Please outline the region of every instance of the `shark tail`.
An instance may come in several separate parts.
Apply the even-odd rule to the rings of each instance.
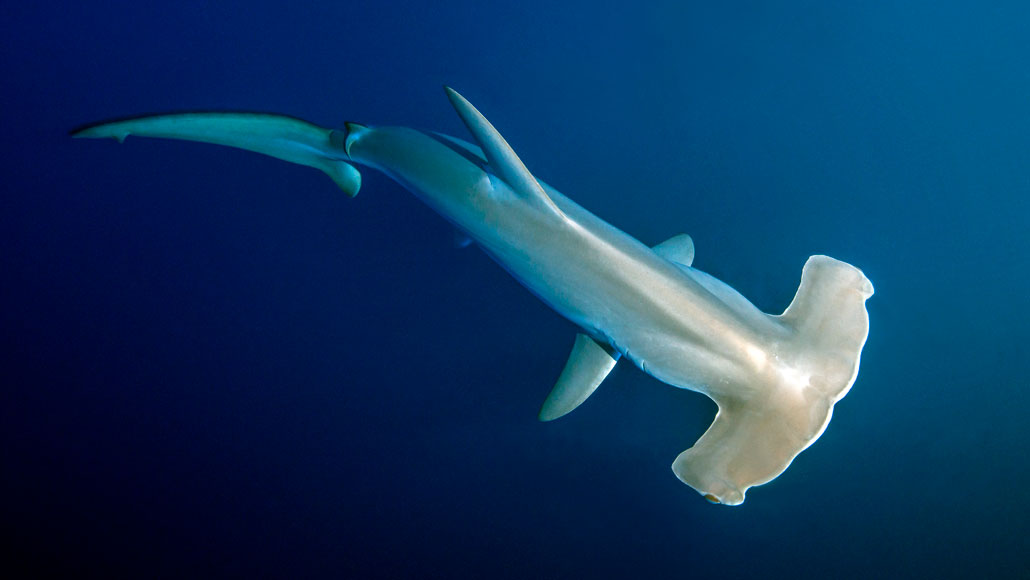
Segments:
[[[360,189],[361,175],[350,162],[345,147],[346,131],[326,129],[296,118],[274,114],[227,112],[200,112],[147,116],[92,125],[71,132],[74,138],[113,138],[122,143],[128,135],[195,141],[233,147],[264,154],[286,161],[315,168],[324,172],[349,196],[353,197]]]
[[[672,466],[677,477],[714,503],[733,505],[741,504],[749,487],[766,483],[784,471],[798,454],[819,438],[830,421],[834,404],[846,395],[857,376],[861,353],[868,334],[868,317],[865,302],[873,293],[872,284],[858,268],[825,256],[812,256],[805,265],[799,289],[792,303],[783,314],[775,318],[792,332],[792,338],[773,351],[774,356],[757,355],[760,372],[756,379],[763,388],[750,391],[762,394],[753,398],[719,398],[719,411],[712,425],[693,447],[681,453]]]

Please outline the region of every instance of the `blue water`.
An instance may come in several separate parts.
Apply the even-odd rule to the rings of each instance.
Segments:
[[[1030,6],[1024,2],[807,2],[519,3],[457,2],[199,2],[13,3],[1,23],[3,188],[0,227],[2,529],[9,551],[0,567],[22,567],[30,576],[459,578],[700,577],[1013,577],[1028,574],[1030,324]],[[702,396],[663,385],[622,364],[587,403],[563,420],[541,425],[534,417],[563,363],[575,332],[475,248],[455,249],[449,225],[384,176],[367,171],[360,196],[348,200],[320,173],[243,152],[193,144],[130,139],[126,144],[70,140],[67,131],[88,121],[167,110],[232,109],[284,112],[330,127],[351,121],[412,126],[468,136],[440,90],[444,82],[459,89],[490,118],[535,173],[608,221],[651,244],[685,231],[696,240],[696,266],[725,280],[766,311],[779,312],[790,302],[809,254],[825,253],[861,267],[877,287],[860,375],[823,437],[774,482],[751,490],[742,508],[713,507],[675,479],[668,466],[707,428],[716,407]]]

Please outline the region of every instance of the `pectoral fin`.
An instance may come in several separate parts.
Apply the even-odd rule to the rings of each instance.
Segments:
[[[621,355],[609,346],[601,344],[584,334],[577,334],[572,352],[556,384],[542,406],[539,416],[540,421],[552,421],[572,411],[588,398],[610,372]]]
[[[686,234],[680,234],[669,239],[653,247],[653,251],[657,253],[668,260],[687,267],[691,266],[694,256],[694,245],[691,237]]]
[[[564,214],[547,194],[541,185],[525,166],[507,142],[486,118],[470,103],[458,93],[449,87],[445,87],[448,98],[465,125],[481,147],[492,170],[517,193],[532,203],[564,219]]]

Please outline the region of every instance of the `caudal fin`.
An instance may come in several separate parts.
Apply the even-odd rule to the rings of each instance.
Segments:
[[[349,157],[340,143],[340,131],[332,131],[292,117],[272,114],[228,112],[199,112],[148,116],[88,126],[71,132],[74,138],[113,138],[122,143],[128,135],[195,141],[233,147],[260,153],[290,162],[313,167],[324,172],[350,197],[356,195],[360,187],[360,173],[347,161]]]
[[[741,391],[760,395],[719,400],[719,411],[712,425],[693,447],[681,453],[672,465],[677,477],[713,502],[734,505],[742,503],[748,487],[767,483],[784,471],[798,454],[818,439],[830,421],[834,404],[846,395],[857,377],[861,352],[868,334],[868,316],[864,303],[873,293],[872,284],[858,268],[825,256],[812,256],[805,265],[799,290],[790,306],[777,319],[790,330],[792,337],[774,349],[754,379],[758,384]]]

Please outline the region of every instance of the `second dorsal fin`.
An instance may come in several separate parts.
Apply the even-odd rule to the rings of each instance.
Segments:
[[[458,93],[449,87],[445,87],[448,98],[462,120],[482,149],[492,170],[518,194],[531,203],[556,215],[565,218],[564,214],[547,194],[536,179],[525,166],[506,141],[485,117],[470,103]]]

